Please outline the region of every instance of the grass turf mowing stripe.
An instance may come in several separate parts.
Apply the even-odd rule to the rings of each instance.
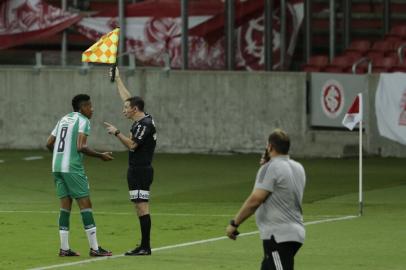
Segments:
[[[124,257],[121,253],[120,255],[116,255],[108,257],[104,257],[89,259],[68,263],[54,265],[28,269],[31,270],[41,270],[59,268],[76,265],[79,265],[98,261],[103,260],[109,260]],[[229,238],[225,236],[221,236],[223,237],[219,237],[190,242],[166,246],[152,249],[152,252],[156,252],[158,251],[183,247],[207,243],[222,240]],[[331,219],[318,220],[304,223],[305,226],[330,222],[346,220],[357,218],[359,216],[342,216],[344,217],[330,218]],[[259,233],[256,231],[251,231],[253,232],[242,233],[237,237],[242,237],[251,235]]]

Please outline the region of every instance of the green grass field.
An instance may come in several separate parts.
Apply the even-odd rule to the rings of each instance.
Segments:
[[[236,241],[225,239],[184,246],[172,246],[196,241],[222,237],[227,224],[251,190],[258,165],[258,155],[191,155],[157,154],[154,162],[155,178],[152,188],[151,212],[153,225],[152,234],[153,255],[149,257],[130,257],[116,256],[107,260],[89,260],[87,240],[82,227],[78,209],[75,204],[71,217],[70,246],[83,255],[77,258],[59,258],[57,254],[59,247],[59,240],[57,222],[59,208],[50,171],[51,155],[43,151],[0,151],[0,269],[21,269],[42,268],[80,261],[85,263],[65,266],[59,269],[135,269],[212,270],[259,269],[262,251],[258,234],[242,236]],[[296,269],[303,270],[371,270],[406,270],[405,246],[406,240],[406,180],[405,159],[368,158],[364,160],[365,216],[357,218],[306,225],[307,235],[305,244],[296,256]],[[112,250],[114,255],[120,255],[125,251],[134,247],[139,242],[139,224],[128,198],[125,176],[127,165],[127,153],[117,153],[114,161],[108,163],[86,157],[86,167],[90,182],[99,242],[104,247]],[[358,167],[356,159],[307,159],[301,161],[305,167],[308,179],[304,200],[304,218],[307,223],[358,214]],[[241,226],[241,233],[257,231],[252,218]],[[21,159],[30,156],[44,156],[39,160],[26,161]]]

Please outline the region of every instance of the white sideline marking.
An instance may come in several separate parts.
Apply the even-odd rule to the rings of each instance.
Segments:
[[[31,156],[23,158],[23,160],[28,161],[39,160],[45,158],[42,156]]]
[[[153,215],[158,216],[192,216],[213,217],[229,217],[233,215],[234,214],[200,214],[180,213],[153,213]],[[42,211],[16,210],[0,210],[0,213],[24,213],[45,214],[59,214],[59,211]],[[94,214],[111,215],[135,215],[135,212],[101,212],[95,211]]]
[[[157,216],[183,216],[187,217],[192,216],[192,217],[196,216],[207,217],[229,217],[235,215],[233,214],[203,214],[181,213],[157,213],[153,212],[152,215]],[[53,211],[29,210],[0,210],[0,213],[23,213],[44,214],[58,214],[61,212],[57,211]],[[124,216],[129,215],[135,215],[135,212],[110,212],[94,211],[95,216],[99,214],[104,215],[120,215]],[[340,216],[328,215],[320,215],[314,216],[306,215],[305,218],[323,218],[327,219],[336,218]]]
[[[27,269],[30,270],[43,270],[47,269],[60,268],[70,266],[83,264],[103,260],[109,260],[124,257],[121,253],[120,255],[116,255],[108,257],[104,257],[89,259],[68,263],[54,265],[42,267]],[[229,238],[225,236],[221,236],[223,237],[219,237],[202,240],[172,245],[157,248],[153,248],[152,251],[155,252],[163,250],[171,249],[195,245],[207,243],[222,240]],[[353,219],[360,216],[345,216],[343,217],[334,218],[307,222],[305,222],[304,225],[311,225],[324,223],[337,221]],[[242,237],[251,235],[259,233],[258,231],[251,231],[253,232],[242,233],[238,236]]]

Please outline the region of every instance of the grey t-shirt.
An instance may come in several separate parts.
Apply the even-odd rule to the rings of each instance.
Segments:
[[[286,155],[274,157],[260,168],[257,174],[254,189],[263,189],[271,192],[270,196],[260,205],[256,212],[256,222],[260,232],[261,239],[265,240],[270,239],[272,234],[277,242],[282,242],[293,241],[303,243],[305,238],[305,231],[302,214],[302,201],[305,184],[305,174],[303,166],[299,163],[291,159]]]

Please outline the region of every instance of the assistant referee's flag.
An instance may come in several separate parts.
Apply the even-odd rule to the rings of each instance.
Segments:
[[[118,51],[119,33],[120,29],[118,27],[112,31],[104,35],[94,44],[84,52],[82,54],[82,62],[101,63],[116,64],[117,52]]]
[[[348,111],[345,115],[342,121],[342,124],[346,127],[351,130],[353,130],[356,125],[361,122],[363,117],[362,108],[362,93],[359,93],[356,97]]]

